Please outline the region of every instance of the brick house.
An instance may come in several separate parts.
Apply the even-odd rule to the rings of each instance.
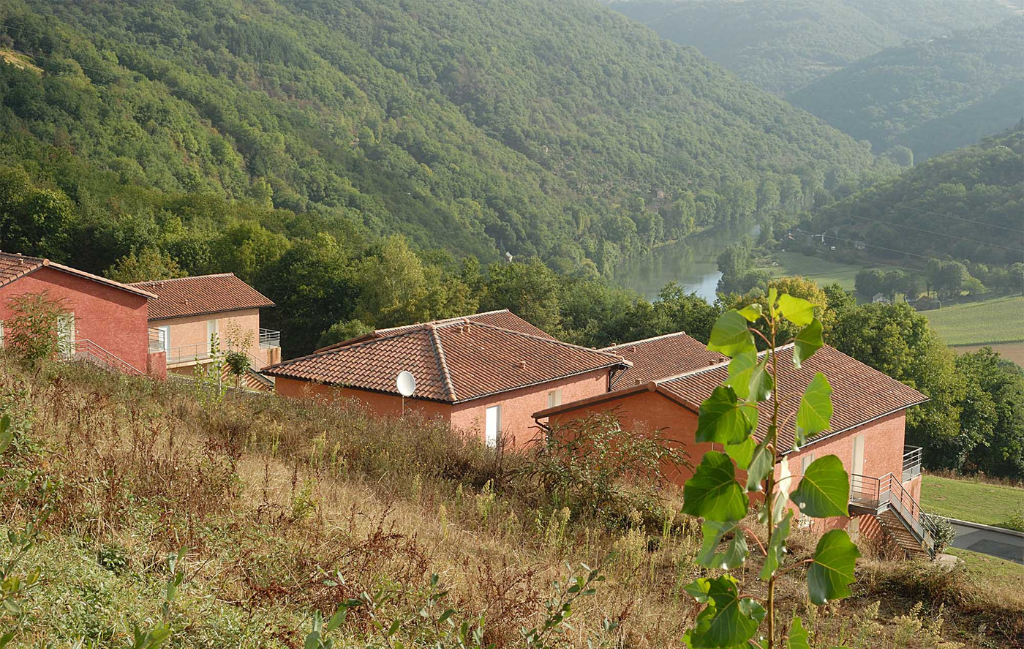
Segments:
[[[280,361],[280,332],[260,328],[260,309],[274,306],[273,302],[231,273],[135,283],[130,286],[152,293],[158,298],[150,305],[148,315],[148,343],[151,349],[166,352],[168,371],[190,375],[196,366],[211,362],[212,336],[217,336],[220,351],[234,349],[245,352],[249,357],[252,369],[258,372],[265,367]],[[269,382],[251,374],[252,387],[269,387]]]
[[[11,317],[10,299],[24,294],[45,292],[50,299],[61,301],[68,314],[59,324],[59,336],[64,356],[88,360],[133,375],[149,374],[159,376],[163,373],[162,355],[150,354],[147,343],[147,324],[148,304],[157,296],[143,288],[123,284],[40,258],[0,252],[0,346],[3,340],[3,322]]]
[[[630,366],[620,356],[558,341],[505,310],[377,331],[265,369],[265,373],[275,378],[276,393],[289,397],[320,396],[331,399],[357,399],[378,415],[400,415],[404,410],[415,410],[429,417],[439,417],[457,429],[479,434],[489,446],[506,445],[522,447],[537,434],[532,414],[542,408],[606,393],[615,373]],[[396,376],[403,370],[411,372],[417,381],[414,395],[404,400],[396,388]]]
[[[804,470],[815,459],[831,454],[838,456],[851,476],[851,519],[828,520],[824,527],[847,527],[874,537],[891,536],[907,553],[919,553],[927,542],[920,511],[920,449],[905,446],[905,410],[928,400],[924,395],[829,346],[823,347],[797,370],[792,364],[792,345],[780,349],[778,387],[785,400],[780,404],[780,419],[790,422],[779,430],[779,443],[783,460],[776,468],[776,476],[792,475],[790,491],[795,489]],[[667,364],[663,356],[673,352],[664,338],[637,342],[629,357],[634,366],[629,371],[648,380],[615,388],[607,393],[541,410],[534,415],[538,423],[546,421],[546,427],[555,427],[592,414],[614,412],[624,430],[638,432],[657,431],[687,453],[694,466],[708,450],[723,450],[719,445],[694,441],[700,404],[727,378],[727,360],[708,366],[710,352],[703,350],[704,358]],[[831,429],[815,436],[797,450],[793,450],[793,422],[801,394],[818,371],[825,373],[833,389],[832,399],[834,410]],[[666,478],[681,486],[692,474],[691,469],[673,466],[666,468]],[[770,416],[770,403],[761,403],[757,440],[765,436]],[[675,338],[671,342],[681,354],[701,343]],[[668,376],[657,375],[688,365],[698,367]],[[810,520],[798,518],[798,524],[808,525]]]

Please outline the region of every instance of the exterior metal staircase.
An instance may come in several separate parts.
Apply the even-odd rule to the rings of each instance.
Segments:
[[[77,339],[75,343],[74,354],[65,354],[70,360],[85,361],[99,366],[105,369],[116,371],[129,376],[146,376],[145,372],[141,371],[114,354],[88,339]]]
[[[902,487],[902,477],[890,473],[880,477],[874,477],[851,474],[850,511],[854,513],[873,515],[890,541],[910,558],[924,558],[933,559],[935,555],[935,543],[925,525],[925,516],[916,500]]]

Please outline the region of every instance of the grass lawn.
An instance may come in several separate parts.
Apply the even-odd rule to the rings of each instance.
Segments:
[[[945,552],[958,557],[963,560],[968,573],[978,582],[997,585],[1001,588],[1005,588],[1018,593],[1024,592],[1024,565],[967,550],[954,548],[947,548]]]
[[[952,479],[924,474],[921,492],[921,505],[925,512],[967,521],[997,526],[1006,527],[1014,513],[1024,508],[1024,488],[995,485],[972,481],[968,479]]]
[[[954,305],[935,310],[924,312],[933,326],[948,345],[979,345],[987,343],[1007,343],[1024,341],[1024,296],[996,298],[972,303]]]
[[[772,259],[778,262],[779,266],[767,266],[759,268],[768,271],[774,276],[801,276],[815,281],[822,286],[837,282],[846,290],[854,290],[855,275],[860,271],[871,266],[861,266],[838,262],[833,262],[819,257],[790,252],[780,252],[772,255]]]

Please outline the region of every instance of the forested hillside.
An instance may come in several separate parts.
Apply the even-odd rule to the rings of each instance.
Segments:
[[[898,177],[880,182],[820,211],[816,216],[815,231],[838,226],[843,240],[861,239],[873,247],[883,256],[892,256],[894,248],[914,254],[913,262],[920,256],[950,257],[987,265],[1004,267],[1024,261],[1024,127],[1023,121],[1008,133],[941,155],[915,166]]]
[[[262,216],[262,225],[294,239],[320,231],[407,234],[419,248],[439,247],[488,260],[505,253],[540,256],[561,269],[587,268],[598,272],[666,237],[746,217],[756,210],[762,185],[789,187],[782,199],[794,210],[842,182],[853,181],[874,163],[867,149],[804,113],[743,83],[695,52],[662,41],[652,32],[595,3],[576,0],[505,2],[390,0],[368,3],[345,0],[230,2],[226,0],[112,2],[17,0],[0,5],[0,111],[0,164],[25,167],[37,183],[63,191],[73,202],[68,237],[82,245],[45,253],[99,271],[90,249],[104,248],[109,263],[134,251],[130,228],[201,237],[223,228],[186,206],[169,225],[154,216],[199,194],[288,210],[299,216]],[[94,240],[101,230],[111,231],[107,241]]]
[[[889,49],[847,67],[788,95],[794,105],[806,109],[859,140],[869,140],[876,151],[884,151],[898,144],[911,148],[918,161],[955,148],[969,145],[1012,126],[1024,115],[1024,70],[1021,64],[1021,45],[1024,41],[1024,18],[1017,16],[996,25]]]
[[[860,59],[911,40],[930,38],[959,29],[992,25],[1012,14],[1009,7],[995,0],[769,0],[619,0],[610,4],[616,10],[648,26],[670,41],[696,47],[704,54],[749,81],[769,91],[782,94],[796,89]]]

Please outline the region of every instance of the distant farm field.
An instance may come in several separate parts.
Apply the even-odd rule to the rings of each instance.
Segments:
[[[969,345],[983,345],[989,343],[1013,343],[1024,342],[1024,296],[998,298],[965,304],[960,304],[924,312],[932,325],[946,344],[954,346]]]
[[[774,276],[800,276],[813,280],[821,286],[837,282],[846,290],[853,290],[857,273],[871,266],[862,266],[830,261],[819,257],[790,252],[780,252],[772,255],[772,259],[777,262],[779,266],[767,266],[762,268],[769,271]]]

